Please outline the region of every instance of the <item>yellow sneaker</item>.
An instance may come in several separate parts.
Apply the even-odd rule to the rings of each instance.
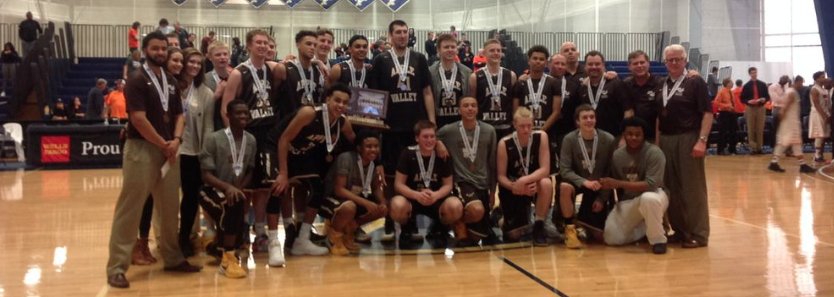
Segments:
[[[337,232],[331,229],[327,233],[328,240],[331,246],[330,249],[330,254],[338,256],[345,256],[350,254],[349,250],[348,250],[344,244],[344,240],[342,232]]]
[[[358,253],[361,248],[355,241],[356,226],[355,225],[355,221],[352,226],[350,226],[353,231],[349,231],[343,234],[343,238],[342,242],[345,247],[352,253]],[[333,230],[332,229],[327,232],[333,232]]]
[[[567,248],[574,249],[578,249],[584,246],[577,236],[577,232],[574,224],[568,224],[565,228],[565,244]]]
[[[220,273],[229,278],[243,278],[247,276],[247,272],[241,267],[238,260],[235,255],[235,251],[228,251],[224,252],[222,260],[220,267]]]

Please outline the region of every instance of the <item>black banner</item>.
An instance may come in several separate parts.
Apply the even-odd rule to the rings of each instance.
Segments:
[[[82,167],[89,166],[121,166],[123,146],[120,140],[120,132],[123,126],[119,125],[63,126],[44,126],[34,125],[27,128],[27,159],[29,163],[37,165],[50,166]]]

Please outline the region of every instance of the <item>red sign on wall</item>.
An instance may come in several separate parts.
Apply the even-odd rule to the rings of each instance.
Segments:
[[[70,159],[70,136],[41,136],[41,163],[69,163]]]

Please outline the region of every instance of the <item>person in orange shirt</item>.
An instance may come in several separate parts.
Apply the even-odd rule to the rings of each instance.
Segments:
[[[130,29],[128,31],[128,46],[131,53],[137,50],[139,46],[139,38],[140,36],[138,31],[140,26],[140,22],[133,22]]]
[[[114,90],[107,95],[105,99],[105,103],[109,112],[109,118],[116,118],[120,120],[127,120],[126,103],[125,99],[124,90],[125,80],[120,79],[116,81]]]
[[[731,89],[733,83],[731,79],[727,78],[722,81],[723,88],[717,91],[714,101],[718,111],[719,136],[718,141],[717,154],[721,155],[732,154],[736,154],[736,148],[737,142],[736,138],[737,132],[737,111],[736,107],[742,104],[738,103],[739,97],[734,96],[735,90],[741,90],[741,88]],[[724,151],[725,147],[728,148],[728,152]]]

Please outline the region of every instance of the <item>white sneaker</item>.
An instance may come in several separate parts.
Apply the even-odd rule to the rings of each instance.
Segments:
[[[270,242],[268,249],[269,258],[268,263],[269,266],[276,267],[284,266],[285,260],[283,253],[283,249],[279,240],[274,240]]]
[[[328,248],[316,245],[308,239],[304,239],[300,238],[296,238],[291,251],[292,255],[300,256],[301,255],[309,255],[316,256],[327,255],[329,252]]]

